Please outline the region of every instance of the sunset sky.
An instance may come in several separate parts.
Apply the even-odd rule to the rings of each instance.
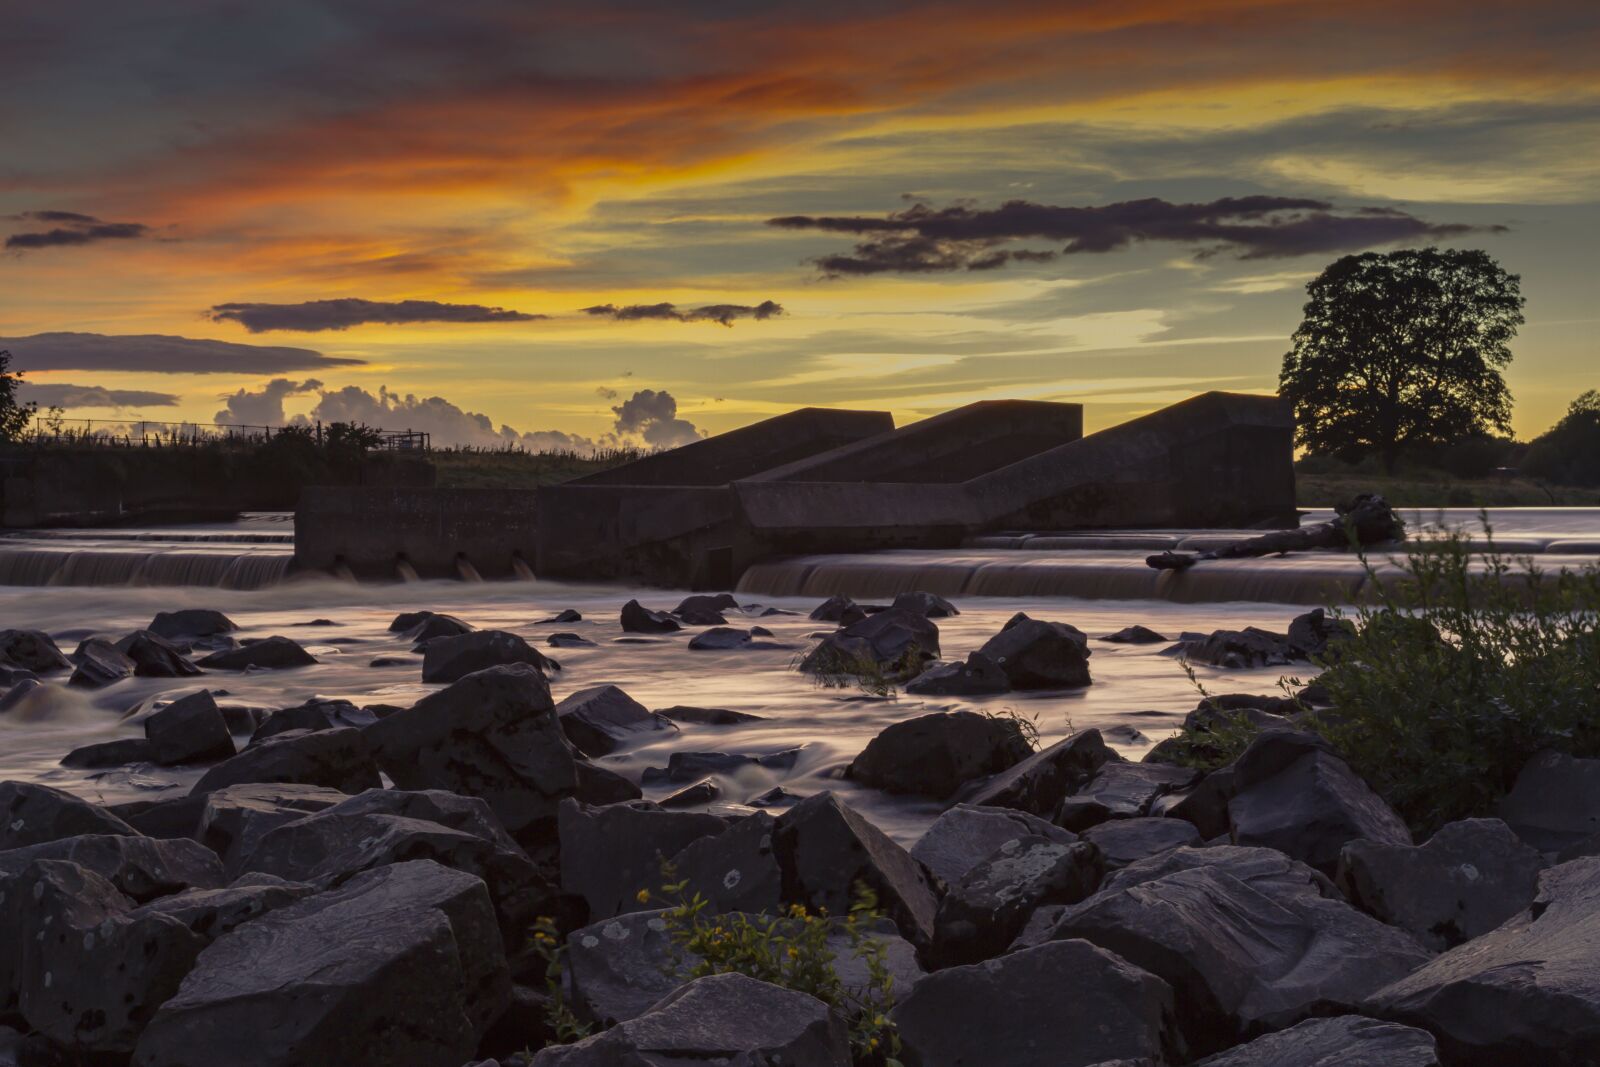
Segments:
[[[11,348],[37,399],[79,417],[267,421],[313,412],[475,441],[676,443],[806,404],[890,410],[903,422],[981,398],[1080,400],[1091,430],[1209,388],[1271,392],[1311,276],[1345,252],[1429,245],[1484,248],[1522,277],[1528,316],[1509,372],[1519,436],[1538,434],[1600,376],[1600,5],[1593,0],[968,2],[433,0],[0,0],[0,348]]]

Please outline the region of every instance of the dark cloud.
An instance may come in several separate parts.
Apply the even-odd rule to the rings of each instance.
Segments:
[[[103,240],[121,240],[145,237],[150,227],[140,223],[106,222],[95,217],[73,212],[41,209],[7,217],[11,220],[30,223],[54,224],[49,229],[25,231],[12,234],[6,238],[5,248],[17,250],[33,250],[51,247],[80,246]]]
[[[351,298],[342,298],[287,304],[226,302],[209,308],[208,318],[217,322],[237,322],[253,333],[277,330],[307,332],[348,329],[353,326],[372,323],[401,324],[436,322],[464,323],[523,322],[545,319],[549,316],[475,304],[455,304],[426,300],[388,302]]]
[[[736,319],[764,320],[785,314],[784,307],[769,299],[757,305],[723,304],[707,305],[691,309],[681,309],[676,305],[668,302],[619,306],[612,304],[597,305],[579,309],[588,315],[608,318],[618,321],[665,320],[684,322],[708,321],[731,327]]]
[[[12,338],[0,337],[0,348],[12,351],[18,369],[34,371],[89,370],[200,374],[221,373],[263,375],[334,366],[362,365],[365,360],[326,356],[316,351],[300,348],[255,345],[163,335],[111,335],[59,332]]]
[[[20,396],[23,401],[37,403],[41,408],[58,407],[67,409],[91,407],[96,408],[122,408],[164,406],[175,406],[181,398],[175,394],[154,391],[109,389],[99,386],[90,386],[61,383],[33,383],[23,382],[20,389]]]
[[[1172,203],[1156,197],[1088,207],[1062,207],[1014,199],[990,210],[962,203],[938,209],[922,202],[885,216],[786,216],[769,219],[769,224],[784,229],[812,229],[863,236],[851,253],[822,256],[815,263],[828,276],[994,269],[1013,261],[1038,262],[1054,258],[1054,251],[1003,247],[1016,239],[1066,241],[1060,254],[1101,253],[1125,249],[1137,243],[1159,241],[1197,245],[1201,256],[1231,253],[1241,259],[1273,258],[1355,249],[1410,240],[1445,238],[1473,230],[1461,224],[1434,224],[1395,208],[1361,208],[1352,212],[1338,210],[1330,201],[1254,194],[1196,203]]]
[[[705,435],[689,421],[677,417],[677,402],[671,394],[664,390],[643,389],[635,392],[633,396],[611,409],[616,415],[614,430],[617,437],[638,437],[651,447],[670,448],[694,442]]]

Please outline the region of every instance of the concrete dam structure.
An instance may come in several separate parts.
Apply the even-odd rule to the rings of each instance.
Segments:
[[[983,401],[896,429],[888,413],[806,408],[564,484],[519,491],[311,489],[303,494],[296,522],[296,566],[365,577],[481,575],[617,581],[696,589],[731,589],[751,565],[783,556],[889,548],[951,549],[974,537],[1001,531],[1118,528],[1188,529],[1292,525],[1295,521],[1291,415],[1276,397],[1212,392],[1084,437],[1081,405],[1030,401]]]

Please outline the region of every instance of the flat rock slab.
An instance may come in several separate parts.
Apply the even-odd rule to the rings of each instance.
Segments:
[[[958,804],[940,815],[911,849],[911,855],[943,883],[953,885],[1005,844],[1030,835],[1041,836],[1062,844],[1070,844],[1079,840],[1076,835],[1035,816],[1014,809]]]
[[[1106,762],[1120,758],[1106,746],[1099,730],[1089,729],[1075,734],[1038,752],[989,780],[964,791],[961,799],[970,804],[987,806],[1013,808],[1047,819],[1053,818],[1064,798],[1087,782]]]
[[[1435,1039],[1427,1031],[1348,1014],[1330,1019],[1307,1020],[1283,1031],[1265,1035],[1243,1045],[1197,1062],[1193,1067],[1440,1067]]]
[[[192,840],[165,840],[140,836],[98,834],[70,837],[0,853],[0,875],[18,875],[36,860],[68,861],[107,880],[119,892],[139,904],[191,888],[220,888],[225,882],[224,869],[215,854]]]
[[[1096,845],[1103,855],[1106,868],[1114,870],[1172,849],[1202,844],[1199,833],[1192,824],[1176,818],[1147,817],[1109,821],[1086,829],[1081,833],[1082,839]]]
[[[365,733],[352,727],[317,731],[295,730],[274,736],[209,769],[192,788],[191,795],[202,795],[227,786],[248,783],[290,783],[327,787],[353,794],[382,785]]]
[[[61,790],[32,783],[0,781],[0,852],[86,834],[138,835],[138,831],[109,811]]]
[[[669,720],[651,712],[616,685],[603,685],[575,691],[556,705],[556,713],[568,738],[579,751],[592,758],[607,755],[629,743],[645,739],[650,734],[677,729]]]

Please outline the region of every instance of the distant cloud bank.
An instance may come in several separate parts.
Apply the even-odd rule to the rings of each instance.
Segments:
[[[327,356],[310,349],[257,345],[166,335],[105,335],[90,333],[56,332],[19,337],[0,337],[0,348],[12,351],[17,369],[29,371],[85,370],[196,374],[220,373],[266,375],[328,367],[362,365],[364,360]]]
[[[40,408],[58,407],[65,408],[114,408],[119,409],[177,405],[181,398],[175,394],[155,391],[110,389],[99,386],[89,386],[60,383],[36,383],[22,382],[18,397],[24,402],[36,403]]]
[[[356,298],[339,298],[288,304],[235,302],[213,305],[207,315],[214,322],[236,322],[252,333],[275,331],[309,332],[343,330],[362,324],[465,323],[524,322],[544,319],[549,316],[475,304],[453,304],[429,300],[375,301]]]
[[[663,320],[686,322],[710,321],[730,328],[737,319],[764,320],[786,314],[783,306],[770,299],[756,305],[726,304],[707,305],[691,309],[681,309],[669,302],[620,306],[608,303],[579,309],[590,316],[604,317],[617,321]]]
[[[49,228],[27,230],[9,235],[4,242],[5,249],[23,251],[57,247],[80,246],[107,240],[124,240],[146,237],[151,230],[146,224],[127,222],[107,222],[93,216],[68,211],[38,210],[3,217],[10,221],[45,226]]]

